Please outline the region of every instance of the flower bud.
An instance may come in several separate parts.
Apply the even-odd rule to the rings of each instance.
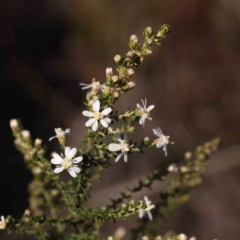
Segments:
[[[130,76],[134,74],[134,70],[132,69],[128,69],[128,73]]]
[[[31,213],[29,209],[26,209],[24,212],[25,217],[26,216],[30,216]]]
[[[138,39],[136,35],[131,35],[130,39],[131,43],[132,41],[135,45],[138,41]]]
[[[178,235],[178,240],[187,240],[187,236],[184,234],[182,233]]]
[[[110,236],[106,239],[109,240],[114,240],[112,236]]]
[[[158,236],[154,239],[157,240],[162,240],[162,237],[160,236]]]
[[[185,159],[190,159],[192,157],[192,153],[190,152],[186,152],[184,156],[185,156]]]
[[[121,56],[120,55],[116,55],[114,58],[114,60],[116,63],[120,62],[121,58]]]
[[[113,82],[117,82],[118,80],[118,76],[114,75],[112,78]]]
[[[122,240],[122,238],[126,235],[126,231],[125,228],[121,227],[118,227],[114,234],[114,240]]]
[[[113,94],[114,98],[118,98],[119,96],[119,92],[115,91]]]
[[[151,27],[147,27],[146,30],[146,32],[150,35],[152,32],[152,28]]]
[[[189,238],[189,240],[197,240],[195,236],[191,236],[193,237]]]
[[[30,141],[31,140],[31,136],[29,131],[27,130],[23,130],[21,133],[24,140],[26,141]]]
[[[34,143],[35,147],[40,147],[42,143],[42,140],[38,138],[37,138]]]
[[[126,53],[127,57],[131,58],[134,54],[132,51],[128,51],[127,55]]]
[[[113,74],[112,68],[106,68],[106,77],[111,77]]]
[[[143,235],[142,240],[148,240],[150,239],[146,236],[144,236]]]
[[[184,173],[188,172],[189,168],[188,170],[188,167],[184,166],[183,165],[180,169],[181,172]]]
[[[168,172],[177,172],[178,170],[178,168],[176,164],[174,162],[173,164],[169,165],[168,170]]]
[[[135,85],[135,83],[131,81],[132,82],[128,82],[127,84],[127,88],[130,89],[134,87]]]
[[[16,119],[12,119],[11,121],[10,119],[10,126],[13,132],[18,132],[19,131],[19,127],[18,122]]]

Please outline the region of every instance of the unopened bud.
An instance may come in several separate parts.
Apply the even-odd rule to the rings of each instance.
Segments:
[[[41,168],[39,167],[34,167],[32,170],[33,174],[38,175],[42,172]]]
[[[152,28],[151,27],[147,27],[146,30],[146,32],[150,35],[152,32]]]
[[[162,237],[160,236],[158,236],[154,239],[157,240],[162,240]]]
[[[114,240],[112,236],[110,236],[106,239],[109,240]]]
[[[121,60],[121,56],[120,55],[116,55],[114,58],[114,61],[117,63]]]
[[[189,168],[188,170],[188,167],[184,166],[183,165],[180,169],[181,172],[184,173],[188,172]]]
[[[117,230],[115,232],[114,236],[114,240],[122,240],[122,238],[126,235],[126,231],[125,228],[121,227],[117,228]]]
[[[132,57],[134,53],[132,51],[128,51],[127,55],[126,53],[127,57],[131,58]]]
[[[177,172],[178,170],[178,168],[176,164],[174,163],[170,165],[169,164],[168,171],[171,172]]]
[[[131,35],[130,40],[131,41],[136,44],[138,41],[138,39],[136,35]]]
[[[195,236],[191,236],[193,237],[189,238],[189,240],[197,240]]]
[[[152,44],[152,39],[148,39],[147,42],[148,44]]]
[[[35,147],[40,147],[42,143],[42,140],[38,138],[37,138],[34,143]]]
[[[118,98],[119,96],[119,92],[115,91],[113,94],[114,98]]]
[[[129,75],[133,75],[134,74],[134,70],[132,69],[128,69],[128,73]]]
[[[182,233],[178,235],[178,240],[187,240],[187,236],[184,234]]]
[[[24,212],[25,217],[26,216],[30,216],[31,213],[29,209],[26,209]]]
[[[192,153],[190,152],[186,152],[185,155],[185,159],[190,159],[192,157]]]
[[[30,141],[31,137],[30,132],[27,130],[23,130],[21,133],[24,140],[29,141]]]
[[[108,130],[108,134],[111,135],[116,133],[116,131],[111,127],[109,127]]]
[[[143,142],[144,140],[145,145],[146,144],[149,142],[150,138],[148,137],[144,137]]]
[[[148,240],[150,239],[146,236],[144,236],[143,235],[142,240]]]
[[[119,76],[114,75],[112,78],[113,82],[117,82],[119,78],[117,77]]]
[[[135,85],[135,83],[131,81],[132,82],[128,82],[127,85],[128,89],[132,89]]]
[[[14,131],[18,131],[19,129],[18,121],[16,119],[12,119],[11,121],[10,119],[10,126],[13,132]]]
[[[112,68],[106,68],[106,77],[111,77],[113,74]]]

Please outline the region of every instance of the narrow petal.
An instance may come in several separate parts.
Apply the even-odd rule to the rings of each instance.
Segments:
[[[124,153],[120,153],[115,160],[115,162],[118,162],[120,158],[121,158]]]
[[[1,221],[4,222],[5,222],[5,220],[4,216],[1,216]]]
[[[100,102],[101,101],[97,100],[93,103],[92,108],[95,112],[99,112],[100,108]]]
[[[108,126],[108,124],[104,119],[100,119],[100,121],[103,127],[107,128]]]
[[[118,151],[122,148],[121,147],[120,144],[111,143],[110,145],[109,143],[108,150],[113,152]]]
[[[123,141],[119,134],[120,133],[117,133],[115,134],[118,141],[121,142]]]
[[[128,138],[126,132],[124,132],[123,140],[124,139],[126,141],[128,141]]]
[[[112,111],[112,107],[111,109],[110,107],[105,109],[101,112],[102,114],[102,115],[106,116]]]
[[[158,142],[156,145],[157,148],[161,148],[164,144],[163,142]]]
[[[146,202],[149,201],[148,197],[146,196],[144,196],[144,199]]]
[[[58,132],[58,128],[54,128],[55,133],[58,134],[59,130]]]
[[[57,136],[54,136],[50,138],[49,141],[50,141],[55,138],[57,138]]]
[[[163,150],[165,152],[165,156],[167,156],[167,149],[166,145],[164,145]]]
[[[151,111],[154,107],[154,105],[150,105],[147,109],[149,111]]]
[[[139,214],[139,218],[142,218],[145,214],[145,210],[144,209],[140,209]]]
[[[82,112],[83,115],[87,117],[93,117],[94,115],[95,114],[89,111],[86,111],[86,110]]]
[[[82,86],[82,90],[88,89],[92,87],[91,85],[83,87]]]
[[[142,125],[143,125],[145,117],[142,116],[139,120],[139,124]]]
[[[143,99],[141,99],[143,107],[144,108],[145,108],[145,104]]]
[[[97,131],[98,125],[98,121],[96,120],[92,126],[92,129],[94,132]]]
[[[57,167],[54,169],[54,173],[57,174],[63,171],[65,169],[62,167]]]
[[[72,163],[78,163],[82,161],[84,159],[82,158],[84,157],[80,156],[75,158],[72,160]]]
[[[55,153],[53,153],[53,157],[52,161],[54,159],[55,162],[59,162],[56,164],[60,164],[61,163],[63,159],[62,158],[59,154]]]
[[[71,147],[66,147],[65,150],[65,156],[67,157],[71,149],[69,148]]]
[[[153,219],[152,214],[149,210],[147,213],[150,221],[151,220]]]
[[[156,130],[162,135],[163,135],[163,133],[161,129],[160,128],[159,126]]]
[[[127,162],[128,161],[128,157],[127,153],[124,153],[124,161]]]
[[[97,120],[94,118],[92,118],[88,120],[85,124],[86,127],[89,127],[93,125]]]
[[[146,118],[144,118],[143,121],[143,126],[142,124],[143,128],[145,126]]]
[[[65,156],[69,159],[70,159],[74,157],[77,151],[77,149],[76,148],[72,148],[68,154],[68,155]]]
[[[64,134],[70,133],[71,130],[69,128],[64,131],[66,133]]]
[[[82,170],[78,167],[77,166],[73,166],[72,169],[75,173],[80,173],[81,171]]]
[[[144,107],[146,110],[147,106],[147,99],[145,97],[145,105]]]
[[[139,104],[136,105],[138,109],[139,108],[142,112],[143,111],[143,107]]]
[[[74,178],[78,176],[77,175],[75,171],[71,168],[68,168],[68,171],[70,175]]]
[[[161,137],[162,135],[155,129],[153,129],[154,136],[155,134],[157,137]]]
[[[111,119],[107,117],[103,118],[107,123],[111,123]]]

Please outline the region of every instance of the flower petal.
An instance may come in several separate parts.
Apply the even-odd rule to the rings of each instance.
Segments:
[[[149,201],[148,197],[146,196],[144,196],[144,199],[146,202]]]
[[[60,164],[61,163],[63,159],[62,158],[59,154],[55,153],[53,153],[53,159],[50,161],[54,164]]]
[[[88,89],[92,87],[92,85],[87,85],[89,86],[82,87],[82,90]]]
[[[5,220],[4,216],[1,216],[1,221],[4,222],[5,222]]]
[[[160,140],[156,145],[157,148],[161,148],[164,144],[164,142],[160,142]]]
[[[136,105],[138,109],[139,108],[142,112],[144,110],[142,106],[139,104]]]
[[[111,119],[107,117],[103,118],[107,123],[111,123]]]
[[[92,126],[92,129],[94,132],[97,131],[98,125],[98,121],[96,120]]]
[[[100,119],[101,125],[106,128],[108,127],[108,124],[104,119]]]
[[[64,169],[64,167],[57,167],[54,169],[54,173],[57,174],[63,171]]]
[[[80,173],[81,171],[81,169],[77,166],[72,166],[72,170],[76,173]]]
[[[67,130],[66,128],[64,132],[65,134],[70,133],[71,130],[68,128]]]
[[[165,152],[165,156],[167,156],[167,149],[166,145],[164,145],[163,150]]]
[[[73,167],[69,168],[68,167],[68,171],[70,175],[74,178],[77,177],[77,176],[76,172],[71,168]]]
[[[120,158],[121,158],[124,153],[120,153],[115,160],[115,162],[118,162]]]
[[[112,110],[113,109],[109,107],[109,108],[104,109],[101,113],[101,114],[105,116],[109,114]]]
[[[99,112],[100,108],[100,102],[101,101],[97,100],[93,103],[92,108],[95,112]]]
[[[72,148],[68,154],[68,155],[65,156],[69,159],[70,159],[74,157],[77,151],[77,149],[76,148]]]
[[[151,111],[154,107],[154,105],[150,105],[147,109],[147,111]]]
[[[127,153],[124,153],[124,161],[127,162],[128,161],[128,157]]]
[[[158,129],[153,129],[153,133],[158,137],[161,137],[163,135],[161,134],[156,130]]]
[[[149,210],[147,213],[149,218],[149,220],[153,220],[152,214]]]
[[[67,157],[71,149],[69,148],[71,147],[66,147],[65,150],[65,156]]]
[[[145,210],[144,209],[140,209],[139,214],[139,218],[142,218],[145,214]]]
[[[72,163],[78,163],[82,161],[84,159],[82,158],[84,157],[80,156],[75,158],[72,160]]]
[[[88,120],[85,124],[86,127],[89,127],[93,125],[97,120],[94,118],[92,118]]]
[[[109,143],[108,150],[112,152],[119,151],[121,148],[120,144],[112,143],[110,145]]]
[[[123,141],[119,134],[120,133],[117,133],[115,134],[118,141],[121,142]]]
[[[52,136],[54,137],[49,138],[49,142],[50,141],[55,138],[57,138],[57,136]]]
[[[144,119],[146,118],[142,116],[139,121],[139,124],[142,125],[144,124]]]
[[[93,117],[94,115],[95,114],[89,111],[86,111],[86,110],[82,112],[83,115],[87,117]]]

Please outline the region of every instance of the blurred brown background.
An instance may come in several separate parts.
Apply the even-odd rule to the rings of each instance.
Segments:
[[[154,47],[153,52],[135,72],[132,80],[136,82],[136,88],[120,99],[116,107],[123,110],[127,107],[134,108],[141,98],[147,97],[149,104],[155,104],[155,108],[152,112],[153,121],[143,128],[136,124],[137,134],[129,137],[137,141],[141,136],[153,137],[152,128],[159,126],[176,144],[168,148],[169,156],[165,159],[162,151],[156,149],[149,151],[144,155],[137,154],[131,155],[127,165],[122,161],[111,166],[102,177],[102,183],[97,183],[93,193],[93,200],[88,204],[100,207],[109,203],[105,196],[118,197],[118,189],[122,189],[127,184],[134,184],[137,178],[157,168],[161,168],[163,162],[180,162],[186,150],[193,150],[195,146],[216,137],[222,138],[223,143],[219,152],[213,159],[210,169],[202,185],[193,192],[192,201],[177,211],[165,226],[164,231],[172,230],[196,236],[198,240],[216,239],[221,240],[240,240],[240,159],[239,155],[240,143],[240,32],[239,28],[240,16],[240,3],[236,0],[220,0],[206,1],[194,0],[176,1],[136,0],[132,1],[88,0],[50,0],[12,0],[0,2],[0,28],[1,32],[0,43],[1,54],[0,107],[1,111],[0,124],[0,149],[1,153],[0,182],[1,187],[0,202],[0,215],[12,215],[19,218],[28,206],[26,187],[32,176],[25,168],[21,155],[13,147],[9,123],[10,118],[21,118],[26,128],[31,130],[33,138],[40,137],[48,145],[48,138],[54,135],[53,127],[71,128],[73,135],[68,137],[70,145],[75,147],[84,146],[80,140],[86,133],[84,126],[86,120],[81,113],[84,108],[83,102],[86,94],[79,86],[79,82],[88,83],[94,77],[103,83],[106,67],[115,67],[113,57],[117,54],[124,55],[128,50],[128,41],[131,34],[136,34],[141,41],[141,32],[145,27],[152,26],[156,31],[161,24],[167,23],[171,25],[172,31],[162,43],[161,47]],[[120,221],[103,229],[103,237],[113,233],[118,226],[126,225],[126,221]],[[150,199],[155,200],[161,184],[156,184],[152,192],[147,192],[134,196],[137,200],[147,193]],[[59,151],[58,143],[54,140],[50,145],[49,152],[54,150]],[[17,236],[8,237],[1,232],[0,239],[25,239]],[[137,217],[131,217],[128,225],[136,225]]]

